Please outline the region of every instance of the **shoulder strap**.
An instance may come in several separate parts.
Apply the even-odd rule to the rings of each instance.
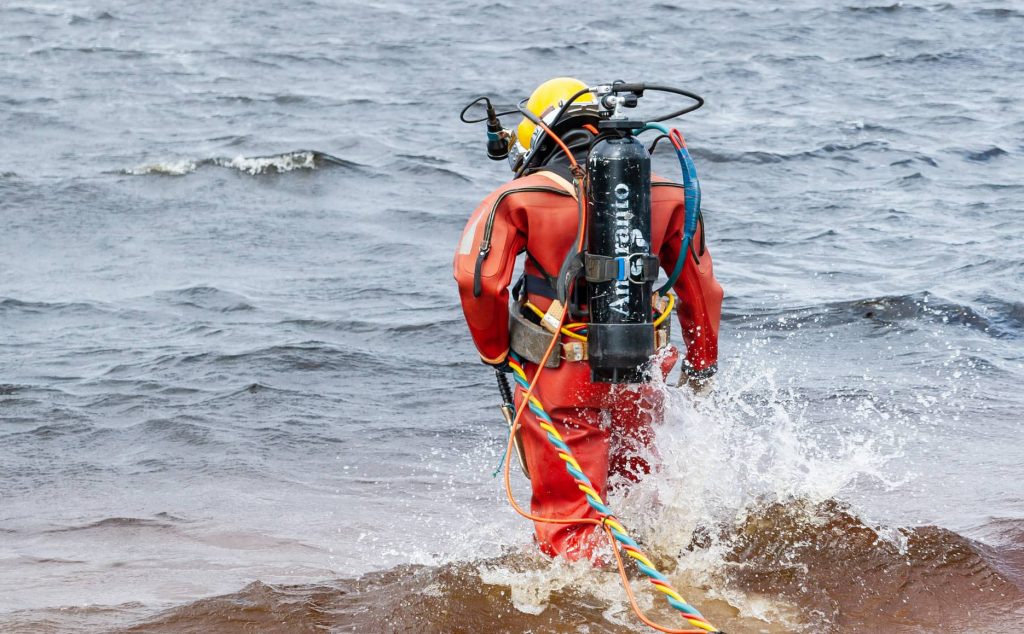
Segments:
[[[554,172],[547,170],[542,170],[534,173],[549,180],[565,191],[574,198],[577,196],[575,187],[567,180]]]

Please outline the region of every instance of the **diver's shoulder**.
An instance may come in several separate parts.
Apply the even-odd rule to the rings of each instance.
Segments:
[[[558,177],[552,173],[544,171],[536,171],[518,178],[505,182],[490,193],[488,198],[492,198],[503,194],[525,189],[527,190],[537,188],[556,188],[556,183],[553,182],[552,176]]]
[[[663,203],[676,203],[684,201],[685,197],[685,191],[683,185],[657,175],[652,175],[652,181],[651,194],[652,204]]]

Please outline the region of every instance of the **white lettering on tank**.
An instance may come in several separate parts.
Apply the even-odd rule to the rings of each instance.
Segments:
[[[615,227],[614,240],[614,251],[617,256],[629,256],[631,246],[636,240],[636,236],[640,233],[637,229],[630,230],[630,222],[635,216],[630,210],[629,198],[631,191],[628,185],[624,183],[619,183],[614,188],[613,192],[615,199],[613,206],[615,211],[614,222]],[[614,281],[614,294],[616,299],[608,304],[611,310],[625,317],[629,315],[627,303],[630,295],[630,283],[628,279]],[[647,246],[641,234],[639,246]]]

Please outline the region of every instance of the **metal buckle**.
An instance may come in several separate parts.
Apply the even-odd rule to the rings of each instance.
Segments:
[[[643,284],[646,280],[645,268],[642,260],[650,255],[648,254],[639,252],[624,256],[620,256],[616,258],[618,265],[618,269],[616,281],[628,281],[634,284]],[[638,258],[640,261],[639,268],[634,264]]]
[[[578,341],[570,341],[562,344],[562,356],[566,361],[573,362],[584,361],[588,359],[587,345],[586,342]]]

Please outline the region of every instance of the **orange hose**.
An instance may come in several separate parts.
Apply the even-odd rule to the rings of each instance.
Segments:
[[[707,634],[707,630],[695,629],[675,629],[662,626],[647,618],[637,603],[631,587],[617,543],[609,527],[601,520],[590,518],[544,518],[525,511],[514,498],[511,487],[510,474],[511,460],[505,460],[503,472],[504,485],[507,498],[514,510],[523,517],[535,522],[555,524],[585,524],[603,526],[616,559],[618,570],[631,607],[638,618],[649,627],[666,634]],[[505,456],[510,456],[514,450],[515,438],[524,412],[528,406],[537,383],[556,345],[568,311],[563,308],[561,319],[539,364],[512,422]],[[575,171],[579,166],[566,144],[539,118],[538,123],[545,131],[563,150]],[[580,239],[576,246],[580,250],[586,231],[579,231]],[[582,217],[582,223],[586,223],[586,212]],[[577,195],[581,196],[582,192],[577,191]]]
[[[520,405],[517,409],[511,428],[509,437],[508,452],[513,450],[515,436],[519,426],[523,412],[527,408],[538,380],[548,360],[558,341],[560,332],[566,318],[566,313],[564,309],[559,324],[539,364],[538,368]],[[563,524],[574,524],[583,523],[599,525],[600,521],[589,518],[569,518],[565,519],[545,518],[535,516],[521,508],[512,494],[510,479],[510,461],[505,460],[504,483],[507,497],[514,510],[522,516],[535,522]],[[538,123],[553,140],[563,149],[573,168],[579,168],[576,160],[565,144],[542,120],[538,119]],[[580,240],[576,247],[581,248],[586,231],[580,231]],[[586,223],[586,213],[582,217],[582,222]],[[582,193],[577,191],[578,197]]]
[[[709,634],[706,630],[698,629],[673,629],[662,626],[648,619],[639,607],[629,582],[627,574],[624,567],[624,563],[618,548],[614,547],[615,540],[610,528],[605,524],[603,527],[609,539],[613,544],[613,552],[616,559],[618,570],[626,593],[630,604],[634,612],[641,621],[650,627],[666,634]]]
[[[560,137],[556,135],[548,125],[544,123],[542,119],[539,116],[536,123],[556,142],[566,155],[574,169],[578,168],[578,165],[572,153]]]

